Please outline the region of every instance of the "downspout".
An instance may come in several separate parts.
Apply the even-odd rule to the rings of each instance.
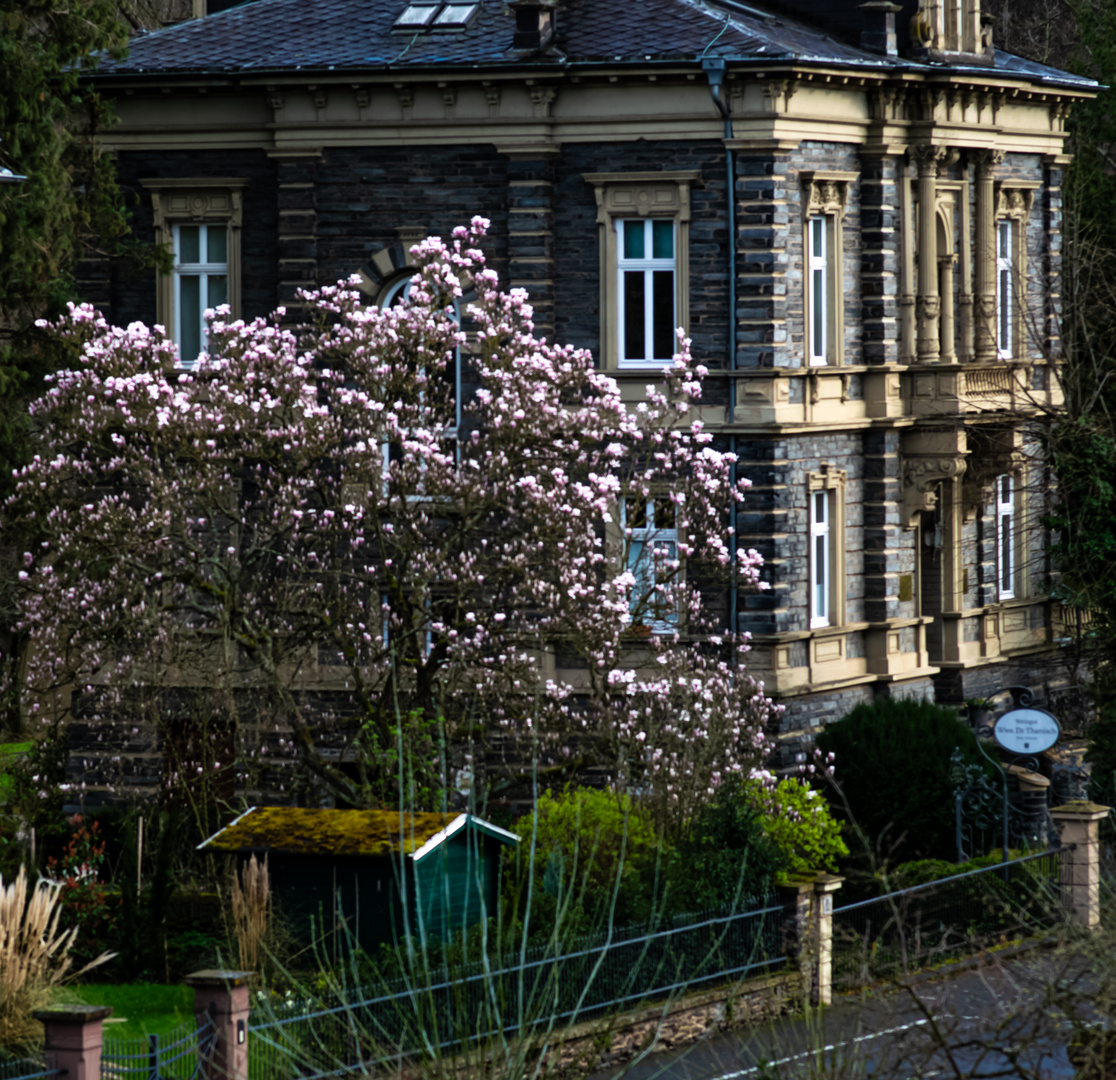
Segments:
[[[723,137],[725,141],[727,219],[728,234],[727,255],[728,282],[726,348],[726,367],[731,374],[736,370],[735,328],[736,286],[735,172],[734,154],[729,143],[733,137],[733,127],[729,107],[722,92],[727,62],[722,58],[704,58],[701,65],[707,77],[712,98],[723,120]],[[730,569],[729,622],[732,645],[732,664],[735,669],[738,610],[737,568],[737,503],[733,501],[731,518],[733,527]],[[735,434],[730,434],[730,483],[735,493],[737,479],[737,440]],[[730,373],[729,382],[729,395],[726,420],[731,424],[735,419],[736,393],[736,380]]]

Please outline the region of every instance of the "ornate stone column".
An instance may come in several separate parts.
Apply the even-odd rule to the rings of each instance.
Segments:
[[[996,253],[994,173],[996,166],[1003,162],[1003,151],[983,149],[975,152],[977,178],[976,239],[976,274],[974,304],[975,343],[974,358],[977,362],[991,363],[997,359],[996,330]]]
[[[920,362],[938,362],[940,358],[939,322],[940,314],[940,295],[938,291],[937,229],[936,210],[938,173],[940,165],[947,155],[946,148],[938,146],[919,146],[912,150],[918,169],[918,290],[916,302],[917,336],[917,357]]]
[[[957,363],[954,346],[955,336],[954,293],[954,271],[955,255],[944,255],[939,257],[939,285],[941,301],[940,338],[940,358],[942,363]]]

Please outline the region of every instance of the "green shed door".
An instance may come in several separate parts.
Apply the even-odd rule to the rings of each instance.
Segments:
[[[462,930],[495,913],[496,895],[491,846],[485,838],[468,829],[463,829],[416,864],[417,905],[421,907],[423,921],[426,932],[443,940],[450,940]]]

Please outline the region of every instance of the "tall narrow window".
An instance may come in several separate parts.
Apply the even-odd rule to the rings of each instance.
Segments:
[[[813,367],[828,364],[830,350],[830,330],[829,325],[831,281],[830,269],[829,216],[816,215],[808,219],[808,255],[807,260],[809,281],[808,314],[809,362]]]
[[[642,220],[623,220],[619,222],[618,292],[619,342],[620,366],[644,366],[670,363],[675,351],[676,303],[676,246],[674,219],[655,218]]]
[[[810,628],[831,626],[832,567],[831,548],[832,541],[830,493],[824,489],[810,492]]]
[[[1013,302],[1012,290],[1014,263],[1014,222],[1010,220],[1001,220],[997,226],[997,349],[999,358],[1011,359],[1014,351]]]
[[[1001,474],[996,481],[997,554],[998,572],[998,595],[1001,600],[1014,598],[1016,593],[1015,536],[1015,497],[1013,477],[1009,474]]]
[[[678,627],[678,609],[670,587],[679,580],[677,516],[674,504],[665,495],[648,498],[628,498],[624,500],[622,522],[627,540],[627,566],[635,580],[630,602],[634,621],[660,633],[673,632]]]
[[[180,363],[185,367],[191,367],[206,347],[205,310],[229,302],[228,230],[223,224],[178,224],[173,226],[174,274],[174,340],[178,346]]]

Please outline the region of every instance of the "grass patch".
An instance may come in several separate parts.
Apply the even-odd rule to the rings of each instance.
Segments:
[[[65,993],[67,1000],[76,1000],[92,1005],[109,1005],[113,1007],[112,1021],[104,1025],[105,1036],[109,1038],[139,1038],[146,1035],[166,1032],[193,1018],[194,991],[187,986],[146,983],[128,984],[83,984],[67,987]]]

